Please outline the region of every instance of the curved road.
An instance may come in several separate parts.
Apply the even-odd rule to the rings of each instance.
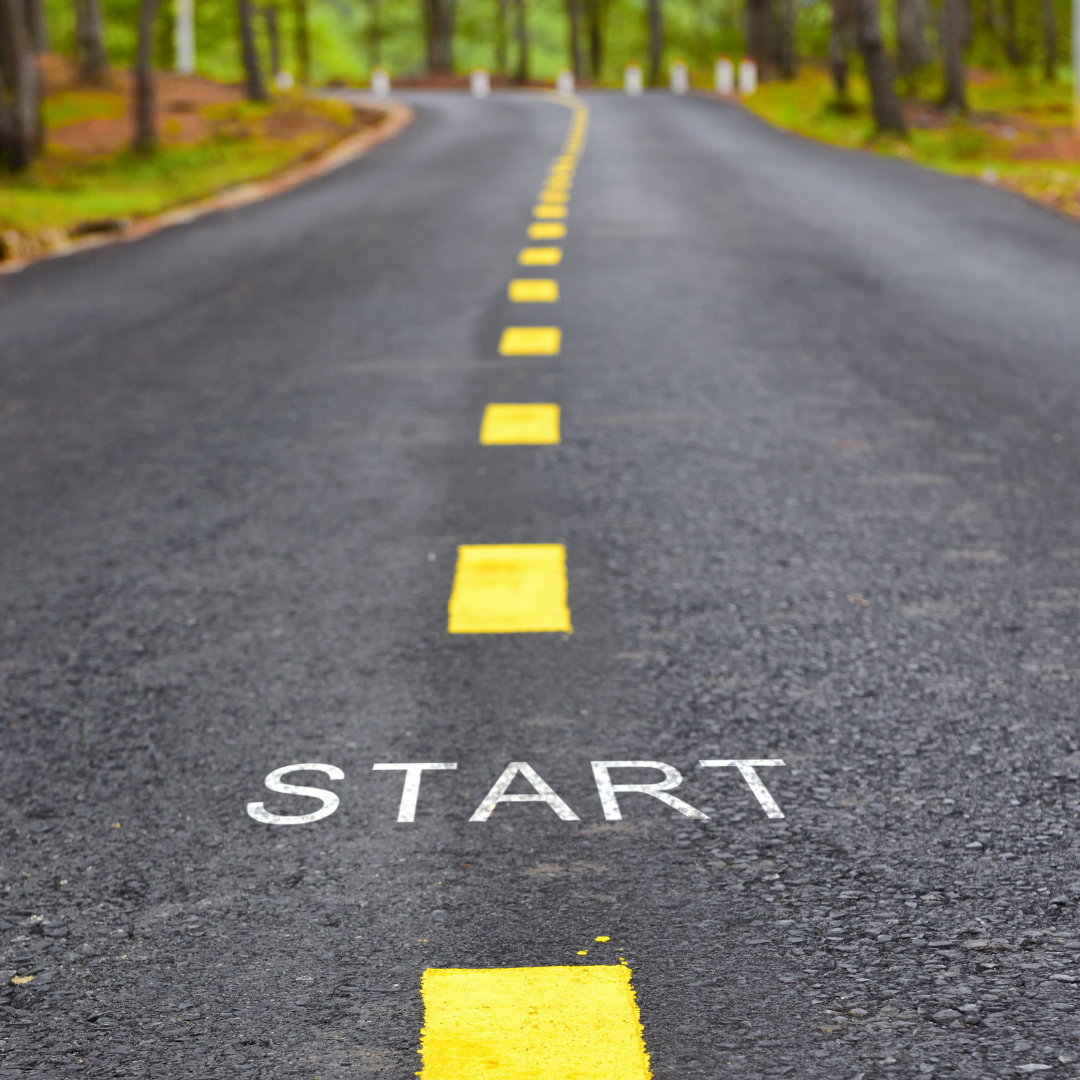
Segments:
[[[975,1077],[1080,1073],[1077,826],[1080,656],[1080,227],[991,188],[790,138],[711,98],[584,96],[590,119],[557,266],[517,266],[539,188],[577,113],[538,96],[415,94],[413,127],[355,164],[265,204],[0,278],[0,806],[0,1077],[412,1077],[426,1022],[425,1079],[643,1076],[588,1056],[640,1044],[623,986],[622,1013],[585,980],[628,966],[655,1077]],[[572,633],[447,633],[458,545],[563,545]],[[555,988],[514,1019],[514,990],[478,1005],[460,972],[440,999],[430,970],[552,968]],[[560,405],[558,445],[480,445],[478,432],[489,403]],[[339,796],[334,813],[303,825],[268,824],[247,814],[304,815],[334,801],[267,791],[263,778],[290,763],[332,766],[283,777]],[[500,335],[507,326],[558,326],[561,353],[500,356]],[[396,822],[408,773],[372,765],[456,764],[420,773],[414,823]],[[557,280],[557,303],[510,303],[509,280]],[[507,790],[534,797],[523,805],[487,794],[511,761],[529,763]],[[664,791],[602,793],[612,785],[681,783]],[[588,1027],[574,1036],[559,977]],[[435,1055],[436,1028],[465,1056]],[[510,1011],[492,1035],[491,1001]]]

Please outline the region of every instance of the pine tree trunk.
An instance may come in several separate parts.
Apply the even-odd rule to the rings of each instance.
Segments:
[[[917,73],[928,61],[926,38],[926,28],[927,22],[925,0],[897,0],[895,9],[898,71],[909,93],[913,88],[912,81]]]
[[[746,13],[747,31],[746,35],[748,55],[757,62],[760,80],[764,80],[768,74],[768,61],[771,54],[770,44],[771,40],[771,9],[770,0],[746,0]]]
[[[293,0],[293,14],[294,48],[297,67],[297,80],[299,84],[305,86],[310,83],[310,38],[308,20],[308,9],[307,0]]]
[[[848,56],[851,46],[851,14],[849,0],[831,0],[831,21],[828,59],[836,106],[842,109],[850,108],[849,93],[849,71]]]
[[[49,39],[46,15],[43,0],[27,0],[27,16],[33,50],[39,55],[49,50]]]
[[[104,24],[100,0],[75,0],[76,21],[75,36],[75,50],[80,82],[92,85],[101,85],[106,81],[108,64],[104,43]]]
[[[775,20],[777,29],[776,40],[776,61],[779,77],[783,80],[793,80],[796,76],[796,57],[795,20],[796,16],[794,0],[778,0],[779,11]]]
[[[256,45],[252,13],[252,0],[238,0],[238,16],[242,59],[245,75],[245,88],[248,101],[263,102],[268,101],[268,95],[260,64]]]
[[[1003,9],[1004,35],[1004,43],[1006,58],[1013,67],[1019,67],[1021,61],[1017,29],[1017,21],[1016,0],[1004,0]]]
[[[1056,77],[1057,55],[1056,22],[1053,0],[1041,0],[1043,48],[1043,59],[1044,77],[1049,82],[1053,82]]]
[[[517,46],[518,46],[517,68],[514,81],[519,85],[526,85],[529,78],[529,37],[528,33],[526,0],[515,0]]]
[[[579,0],[566,0],[569,37],[569,50],[572,69],[576,83],[581,77],[582,72],[580,40]]]
[[[649,48],[648,83],[652,88],[660,85],[661,77],[663,42],[663,33],[661,0],[648,0],[648,26]]]
[[[0,150],[10,169],[17,172],[27,169],[39,152],[43,141],[41,116],[40,73],[23,0],[0,0],[0,63],[3,69],[3,85],[2,89],[4,141]]]
[[[155,117],[155,92],[153,63],[154,25],[156,20],[158,0],[140,0],[138,11],[138,25],[135,72],[135,116],[136,126],[133,150],[143,156],[152,156],[157,150],[157,135]]]
[[[495,74],[505,78],[507,73],[507,0],[497,0],[496,29],[494,48],[495,54]]]
[[[382,65],[382,39],[381,0],[369,0],[370,10],[370,19],[368,31],[368,54],[369,68],[373,70]]]
[[[453,74],[453,39],[455,15],[453,0],[425,0],[427,60],[429,74]]]
[[[967,112],[966,87],[966,75],[964,63],[964,46],[967,22],[965,0],[944,0],[942,11],[942,57],[945,88],[942,104],[944,108],[959,112]]]
[[[603,0],[585,0],[585,9],[589,46],[589,58],[590,74],[593,81],[598,82],[601,76],[603,60],[603,47],[604,13]]]
[[[899,101],[894,89],[892,67],[882,39],[878,0],[856,0],[856,9],[858,17],[857,42],[864,64],[871,92],[872,110],[876,128],[879,133],[889,133],[903,136],[906,132]]]

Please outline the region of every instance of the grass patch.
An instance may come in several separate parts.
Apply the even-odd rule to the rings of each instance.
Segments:
[[[835,146],[900,158],[928,167],[1004,186],[1063,212],[1080,216],[1080,143],[1069,137],[1072,114],[1071,85],[1057,83],[1049,84],[1022,76],[974,72],[969,88],[970,113],[967,117],[949,116],[937,108],[925,87],[925,98],[904,103],[910,132],[907,139],[875,137],[866,85],[862,79],[854,79],[848,107],[838,107],[828,75],[820,70],[805,68],[796,81],[765,83],[745,105],[771,124]]]

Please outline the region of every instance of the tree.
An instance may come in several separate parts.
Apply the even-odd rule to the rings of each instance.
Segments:
[[[27,169],[39,152],[43,143],[43,125],[41,115],[40,73],[29,22],[27,6],[24,0],[0,0],[0,157],[13,172]]]
[[[778,0],[779,8],[779,16],[776,20],[775,60],[780,78],[784,80],[793,80],[796,75],[796,58],[795,23],[796,17],[794,0]]]
[[[604,51],[604,28],[606,9],[606,0],[583,0],[586,26],[587,30],[590,78],[595,82],[599,81],[602,71]]]
[[[831,0],[831,19],[829,45],[829,69],[835,97],[835,107],[842,111],[850,110],[851,106],[848,94],[849,88],[849,73],[848,56],[852,48],[852,37],[853,23],[851,7],[851,0]]]
[[[897,47],[897,65],[906,93],[913,93],[915,75],[929,60],[926,32],[927,28],[927,15],[926,0],[896,0],[895,11],[895,23]],[[990,0],[986,0],[988,9],[992,11]]]
[[[879,133],[890,133],[902,136],[907,134],[898,98],[893,85],[893,72],[882,38],[878,0],[854,0],[857,19],[857,45],[864,64],[871,92],[872,110],[876,128]]]
[[[455,0],[424,0],[427,61],[428,71],[433,74],[451,74],[453,70],[453,39],[455,19]]]
[[[157,151],[157,135],[155,119],[155,88],[153,66],[154,28],[157,14],[158,0],[139,0],[135,72],[135,112],[136,126],[133,149],[142,156],[149,156]]]
[[[256,46],[252,14],[252,0],[238,0],[239,25],[242,59],[245,76],[245,88],[248,101],[263,102],[268,101],[268,93],[262,73]]]
[[[579,0],[566,0],[569,40],[569,48],[571,67],[576,81],[580,79],[582,72],[580,38]]]
[[[294,45],[298,67],[297,80],[302,85],[308,85],[310,81],[310,37],[308,19],[308,0],[293,0],[293,13]]]
[[[769,59],[771,55],[770,43],[772,38],[771,27],[772,17],[770,0],[746,0],[746,31],[747,53],[758,63],[759,75],[763,80],[767,75]]]
[[[79,80],[85,84],[100,85],[106,81],[108,64],[104,43],[104,23],[100,0],[75,0],[75,58],[79,73]]]
[[[648,0],[648,31],[649,49],[648,84],[654,87],[660,84],[661,76],[663,45],[663,30],[661,0]]]
[[[514,0],[515,4],[517,45],[518,45],[518,62],[514,81],[519,85],[526,85],[529,78],[529,37],[528,33],[526,0]]]
[[[368,41],[368,66],[372,70],[381,66],[382,62],[382,42],[383,38],[382,21],[382,9],[381,0],[369,0],[370,13],[367,37]]]
[[[1047,81],[1053,82],[1056,76],[1057,50],[1056,20],[1053,0],[1041,0],[1042,29],[1043,39],[1043,62],[1044,76]]]
[[[942,11],[942,60],[945,87],[942,102],[944,108],[959,112],[967,112],[966,87],[966,75],[964,61],[964,51],[967,34],[967,16],[965,0],[943,0]]]
[[[495,73],[505,78],[507,71],[507,0],[497,0],[496,9],[496,31],[494,47],[495,53]]]

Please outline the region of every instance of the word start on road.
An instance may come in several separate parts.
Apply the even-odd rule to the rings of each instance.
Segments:
[[[656,761],[617,760],[590,762],[606,821],[620,821],[622,817],[618,796],[623,793],[638,793],[656,798],[682,815],[697,820],[708,820],[708,815],[669,793],[682,784],[683,778],[677,769],[667,763]],[[472,822],[486,822],[500,803],[534,802],[547,804],[561,820],[575,822],[581,820],[575,812],[527,762],[510,762],[470,818]],[[274,769],[265,779],[265,786],[273,792],[319,799],[322,805],[318,810],[307,814],[279,815],[267,811],[263,802],[248,803],[247,812],[254,820],[271,825],[300,825],[324,819],[335,812],[340,802],[338,795],[328,790],[283,783],[283,777],[294,772],[322,772],[332,780],[342,780],[346,775],[336,766],[317,763],[299,763]],[[457,770],[457,762],[374,763],[373,770],[404,772],[404,781],[397,822],[415,822],[422,778],[425,771]],[[731,767],[737,769],[767,816],[773,820],[785,817],[756,771],[763,767],[785,766],[781,759],[709,759],[698,762],[703,767]],[[614,769],[659,770],[664,779],[649,783],[615,783],[610,775]],[[510,785],[518,775],[531,786],[533,793],[507,793]]]

